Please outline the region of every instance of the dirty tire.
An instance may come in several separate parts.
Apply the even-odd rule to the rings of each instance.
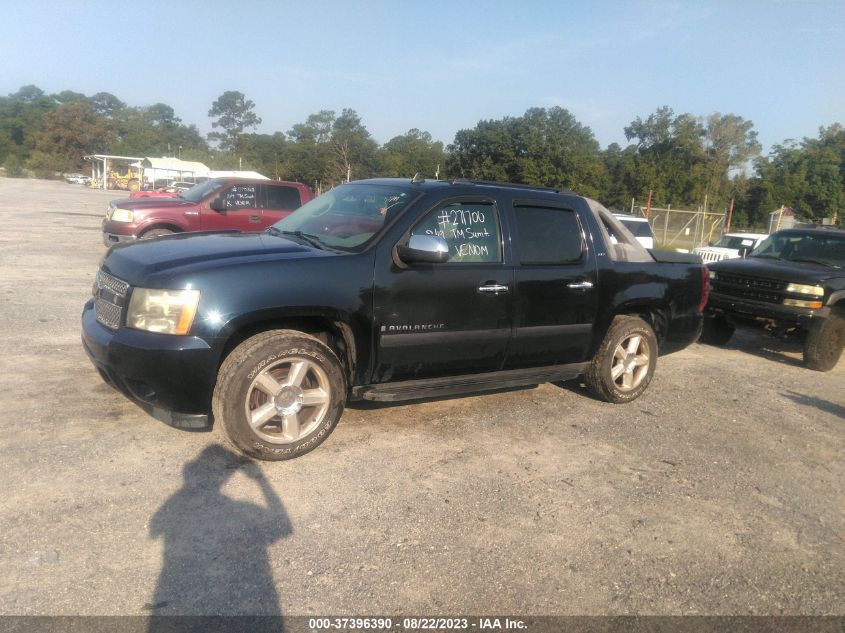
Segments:
[[[315,337],[294,330],[273,330],[258,334],[244,341],[231,352],[220,368],[212,400],[212,407],[216,430],[241,452],[258,459],[275,461],[295,458],[316,448],[330,435],[342,414],[346,398],[346,384],[340,361],[330,348]]]
[[[845,318],[841,312],[834,312],[819,325],[812,328],[807,334],[804,347],[804,363],[806,367],[813,370],[826,372],[832,370],[838,362],[845,347]]]
[[[717,346],[722,346],[728,343],[735,331],[735,327],[728,322],[723,316],[716,316],[718,317],[706,318],[705,317],[701,337],[701,342]]]
[[[140,239],[150,239],[166,235],[170,235],[175,233],[175,231],[169,229],[161,228],[153,229],[144,232],[140,237]]]
[[[620,315],[615,317],[605,337],[590,364],[584,378],[589,389],[600,399],[613,403],[624,403],[632,401],[641,395],[651,381],[657,364],[658,344],[652,327],[639,317],[628,315]]]

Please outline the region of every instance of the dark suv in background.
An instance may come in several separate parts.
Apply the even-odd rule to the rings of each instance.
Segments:
[[[300,183],[261,179],[219,178],[209,180],[173,197],[136,198],[115,200],[110,203],[102,227],[104,245],[109,246],[122,242],[174,233],[216,230],[235,230],[245,232],[261,231],[283,218],[313,198],[312,189]]]
[[[810,227],[778,231],[758,245],[747,258],[726,260],[709,265],[712,289],[708,304],[702,340],[714,344],[726,344],[738,325],[759,326],[777,336],[801,336],[804,341],[804,363],[813,370],[828,371],[835,367],[845,346],[845,229],[829,227]]]

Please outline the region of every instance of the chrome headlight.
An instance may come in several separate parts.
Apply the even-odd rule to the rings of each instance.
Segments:
[[[160,333],[182,335],[187,334],[190,329],[195,317],[200,296],[200,290],[167,290],[135,288],[132,293],[127,315],[127,326],[143,330]]]
[[[817,296],[824,296],[824,289],[818,286],[801,284],[789,283],[786,289],[787,292]]]
[[[132,210],[125,209],[117,207],[112,210],[110,220],[117,222],[123,222],[130,223],[134,221],[134,214]]]

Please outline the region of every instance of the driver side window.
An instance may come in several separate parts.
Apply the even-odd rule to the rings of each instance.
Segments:
[[[411,235],[432,235],[444,238],[449,248],[448,263],[496,263],[502,261],[501,235],[497,211],[494,204],[485,202],[454,202],[434,209],[421,220],[412,231]]]
[[[221,199],[226,201],[228,209],[234,210],[241,209],[252,209],[256,208],[256,185],[252,184],[239,184],[231,187],[223,191],[220,195]]]

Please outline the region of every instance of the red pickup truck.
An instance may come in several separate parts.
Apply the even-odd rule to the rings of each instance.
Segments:
[[[311,189],[302,183],[256,179],[219,178],[210,180],[172,198],[153,197],[115,200],[110,203],[102,227],[104,245],[110,246],[116,243],[180,232],[216,230],[237,230],[245,232],[261,231],[289,214],[314,197]]]

